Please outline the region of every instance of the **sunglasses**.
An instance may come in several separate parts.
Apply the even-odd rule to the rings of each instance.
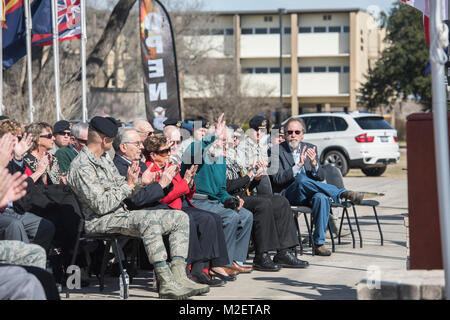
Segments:
[[[155,153],[160,154],[158,155],[166,154],[166,155],[170,153],[171,152],[170,148],[166,148],[166,149],[156,151]]]
[[[38,137],[44,138],[51,139],[53,136],[54,135],[50,133],[45,135],[41,135]]]
[[[70,132],[59,132],[55,134],[58,134],[56,135],[70,136]]]
[[[303,131],[297,130],[293,131],[289,130],[287,132],[288,135],[292,135],[294,132],[296,135],[300,135],[302,132]]]
[[[83,144],[87,144],[87,140],[81,139],[79,138],[75,138],[77,141]]]

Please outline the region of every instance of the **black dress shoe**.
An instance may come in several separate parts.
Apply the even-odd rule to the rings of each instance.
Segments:
[[[282,268],[281,267],[273,262],[270,257],[267,253],[263,253],[262,255],[258,255],[254,257],[253,264],[253,268],[254,270],[263,271],[274,272],[278,271]]]
[[[234,281],[236,280],[236,276],[234,275],[223,275],[219,273],[215,272],[212,270],[210,270],[211,277],[212,276],[218,278],[226,282],[227,281]]]
[[[206,274],[207,273],[202,272],[201,274],[193,274],[191,273],[190,277],[192,281],[196,282],[197,283],[210,285],[208,286],[212,287],[217,287],[224,286],[226,282],[223,280],[219,279],[215,279]]]
[[[283,267],[290,268],[305,268],[309,266],[309,262],[301,260],[295,257],[291,252],[287,251],[283,253],[280,252],[275,255],[273,259],[274,262],[279,265]]]

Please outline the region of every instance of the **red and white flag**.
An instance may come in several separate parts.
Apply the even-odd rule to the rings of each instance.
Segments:
[[[423,13],[423,18],[424,30],[427,44],[429,45],[430,44],[430,40],[429,21],[430,11],[429,0],[402,0],[402,2],[419,10]],[[442,10],[443,16],[442,20],[447,20],[448,18],[448,0],[441,0],[441,3],[443,6]]]

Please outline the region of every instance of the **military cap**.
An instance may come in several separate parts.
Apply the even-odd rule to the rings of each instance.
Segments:
[[[182,121],[181,126],[181,128],[183,128],[187,130],[192,133],[193,128],[194,124],[193,121]]]
[[[1,115],[0,117],[0,121],[7,119],[9,119],[9,117],[4,115]]]
[[[153,135],[156,136],[164,136],[164,132],[160,130],[155,129]]]
[[[279,134],[282,135],[284,135],[284,127],[277,124],[275,124],[272,128],[272,130],[279,130]]]
[[[252,118],[249,122],[249,125],[251,129],[257,130],[261,127],[266,127],[267,125],[267,121],[264,116],[260,115],[256,115],[256,116]]]
[[[171,125],[176,126],[180,128],[182,125],[182,121],[172,118],[169,118],[167,119],[163,122],[164,126],[168,126]]]
[[[89,128],[95,131],[103,134],[107,136],[108,137],[113,138],[117,135],[119,123],[113,118],[111,117],[106,117],[106,118],[98,116],[97,116],[93,118],[92,118],[89,124]]]
[[[62,132],[66,130],[70,130],[70,123],[68,121],[64,120],[60,120],[55,123],[53,127],[53,133],[58,133]]]

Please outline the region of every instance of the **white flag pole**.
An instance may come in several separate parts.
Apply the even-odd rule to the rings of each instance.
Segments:
[[[445,280],[445,299],[450,300],[450,201],[449,197],[450,191],[449,150],[448,137],[446,89],[444,81],[445,74],[444,67],[447,57],[444,51],[444,47],[448,46],[448,29],[442,21],[442,16],[443,10],[441,1],[430,1],[430,33],[431,37],[430,50],[430,56],[432,75],[432,98],[433,120],[435,152],[436,162],[437,183],[442,252]]]
[[[29,104],[29,110],[30,124],[34,121],[33,117],[34,109],[33,105],[32,82],[32,61],[31,46],[31,42],[32,20],[31,15],[30,0],[25,0],[25,11],[26,33],[26,37],[27,59],[27,74],[28,82]]]
[[[80,0],[81,14],[81,52],[82,74],[82,122],[87,122],[87,94],[86,73],[86,44],[87,40],[86,31],[86,19],[85,4],[85,0]]]
[[[55,91],[56,113],[56,121],[59,121],[61,112],[60,103],[60,83],[59,60],[59,36],[58,25],[57,2],[58,0],[51,0],[52,18],[53,40],[54,67],[55,79]]]
[[[2,100],[3,94],[3,50],[0,50],[0,59],[2,63],[2,65],[0,68],[0,115],[3,115],[3,98]],[[2,23],[3,17],[3,0],[0,0],[0,23]],[[2,31],[0,34],[0,48],[2,48]],[[3,28],[4,27],[0,28],[3,29]]]

